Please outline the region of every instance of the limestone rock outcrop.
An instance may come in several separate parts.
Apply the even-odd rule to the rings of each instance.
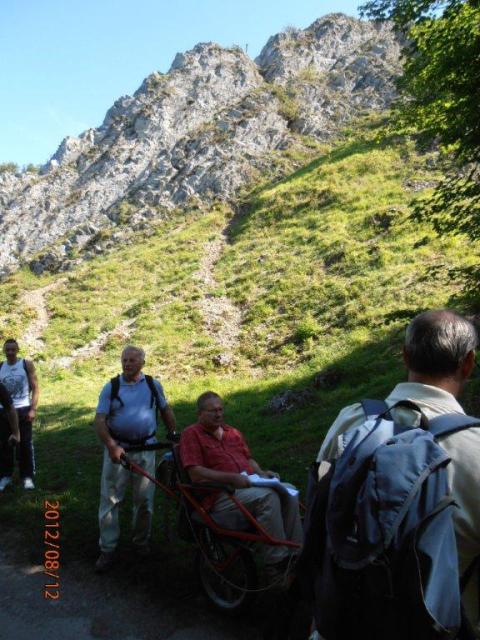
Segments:
[[[212,43],[199,44],[189,52],[177,54],[167,74],[155,72],[148,76],[134,95],[120,97],[108,111],[100,128],[87,130],[78,137],[67,137],[40,172],[0,173],[0,276],[28,261],[38,273],[44,269],[58,270],[86,247],[90,247],[99,230],[117,225],[136,227],[161,216],[169,209],[233,197],[239,187],[255,179],[258,171],[268,169],[270,153],[288,148],[298,132],[324,139],[333,134],[347,120],[363,110],[387,108],[395,94],[394,79],[400,70],[399,45],[388,24],[363,22],[337,13],[321,18],[303,31],[290,29],[271,38],[254,63],[239,47],[226,49]],[[290,112],[286,113],[284,99],[290,100]],[[102,247],[95,244],[94,252],[102,252]]]
[[[320,139],[327,139],[356,113],[387,108],[395,96],[395,80],[401,72],[400,53],[402,44],[393,31],[390,23],[360,21],[341,14],[331,14],[316,21],[305,30],[288,29],[270,39],[256,60],[266,81],[280,84],[295,95],[298,106],[298,112],[292,124],[293,129],[303,134],[312,135]]]

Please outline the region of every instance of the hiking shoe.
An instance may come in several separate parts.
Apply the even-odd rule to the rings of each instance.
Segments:
[[[98,573],[103,573],[107,571],[111,568],[115,561],[115,556],[114,552],[104,552],[102,551],[95,564],[95,571]]]
[[[35,489],[35,486],[33,481],[32,478],[28,477],[27,477],[23,479],[23,488],[26,490],[31,490]]]
[[[4,491],[6,487],[12,483],[12,477],[8,476],[4,476],[0,481],[0,491]]]

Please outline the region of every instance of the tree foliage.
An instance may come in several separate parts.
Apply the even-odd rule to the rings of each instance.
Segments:
[[[452,0],[445,2],[422,0],[371,0],[361,7],[362,15],[377,19],[392,19],[397,29],[407,37],[404,53],[404,72],[398,83],[401,96],[394,110],[397,125],[417,131],[422,141],[439,143],[447,153],[450,165],[446,178],[438,185],[431,197],[418,203],[414,210],[414,218],[430,220],[438,232],[464,233],[474,241],[480,238],[480,0]],[[479,288],[480,268],[471,268],[467,275],[467,281],[471,290]]]
[[[399,30],[406,30],[412,23],[416,23],[427,17],[435,17],[442,10],[446,11],[458,5],[462,4],[462,0],[450,0],[446,2],[442,0],[370,0],[360,7],[360,13],[362,17],[366,17],[377,20],[393,20]]]
[[[440,17],[423,20],[411,28],[409,34],[411,41],[405,50],[404,74],[399,83],[403,95],[413,98],[402,101],[401,112],[402,120],[416,125],[427,140],[440,139],[441,143],[456,152],[459,160],[469,161],[478,155],[480,144],[480,119],[479,115],[480,93],[480,10],[466,3],[453,6]]]

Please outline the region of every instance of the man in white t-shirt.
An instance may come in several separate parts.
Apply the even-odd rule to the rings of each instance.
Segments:
[[[478,338],[474,325],[458,314],[448,310],[424,312],[413,319],[407,329],[403,354],[409,381],[397,384],[385,401],[390,407],[402,400],[409,400],[419,407],[428,419],[447,413],[465,413],[457,399],[473,369]],[[461,576],[480,553],[480,501],[478,497],[480,485],[480,428],[472,427],[443,437],[440,443],[452,460],[448,467],[451,490],[459,509],[455,510],[454,516]],[[359,426],[366,420],[361,404],[357,403],[343,408],[330,428],[320,449],[317,459],[320,464],[319,472],[322,476],[328,469],[328,461],[337,458],[342,452],[342,439],[338,437],[349,429]],[[463,598],[469,618],[477,626],[479,612],[478,607],[477,580],[471,579]],[[419,413],[402,407],[392,411],[395,421],[405,424],[419,424]]]
[[[20,432],[20,442],[17,447],[17,457],[22,484],[24,489],[34,489],[35,460],[32,439],[32,424],[35,417],[39,396],[39,387],[34,365],[30,360],[18,358],[19,346],[15,339],[11,338],[5,341],[3,349],[6,359],[0,363],[0,381],[6,388],[10,395],[17,413]],[[14,466],[14,448],[4,449],[0,460],[0,491],[4,490],[12,481]],[[0,420],[0,438],[7,434],[9,427],[4,420]]]

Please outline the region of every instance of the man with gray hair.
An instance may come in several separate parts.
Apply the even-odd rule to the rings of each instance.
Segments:
[[[403,357],[408,373],[408,381],[397,384],[385,401],[388,406],[392,407],[401,401],[410,401],[420,409],[428,420],[444,414],[465,414],[457,399],[473,369],[478,338],[474,325],[456,312],[448,310],[422,312],[413,319],[407,329],[403,353]],[[459,508],[454,511],[454,518],[461,576],[476,558],[480,554],[480,503],[478,499],[478,492],[480,485],[480,428],[472,427],[443,437],[439,442],[453,461],[447,466],[452,494]],[[318,453],[319,474],[323,475],[329,467],[328,462],[337,458],[342,452],[342,434],[349,429],[360,426],[366,419],[361,403],[357,403],[343,409],[330,428]],[[478,607],[477,580],[470,580],[463,597],[468,617],[478,632]],[[402,407],[392,409],[393,419],[400,424],[417,426],[420,422],[420,414],[413,409]]]
[[[176,423],[173,412],[167,403],[161,383],[142,372],[146,357],[143,349],[130,345],[124,348],[121,356],[122,374],[111,379],[103,388],[100,394],[95,420],[95,430],[104,447],[99,515],[100,538],[99,542],[101,553],[96,563],[96,572],[103,572],[109,569],[115,560],[115,551],[120,533],[118,508],[124,497],[128,482],[131,481],[133,490],[133,544],[139,555],[146,556],[149,552],[149,542],[153,509],[154,484],[144,477],[132,473],[121,466],[120,461],[128,446],[153,444],[156,440],[157,416],[159,412],[169,435],[175,433]],[[151,474],[155,475],[155,450],[130,452],[130,459]]]

